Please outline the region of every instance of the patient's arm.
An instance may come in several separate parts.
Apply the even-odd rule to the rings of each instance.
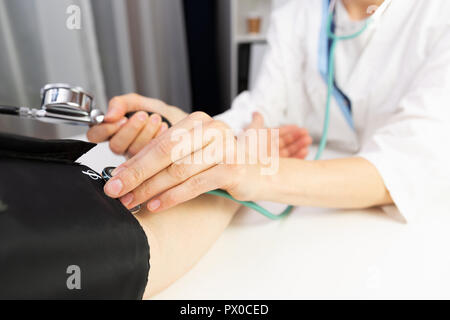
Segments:
[[[146,232],[151,249],[151,264],[149,280],[144,298],[147,299],[163,290],[191,269],[219,237],[234,216],[240,206],[234,202],[221,198],[208,195],[204,195],[196,199],[167,211],[155,214],[150,213],[146,210],[139,213],[136,217]]]

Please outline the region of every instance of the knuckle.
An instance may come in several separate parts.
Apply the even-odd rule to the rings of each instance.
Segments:
[[[198,176],[194,176],[196,177],[192,177],[190,181],[190,185],[192,188],[192,190],[202,190],[206,185],[206,180]]]
[[[139,199],[139,202],[144,202],[150,199],[153,195],[152,191],[153,189],[151,185],[150,181],[148,181],[141,187],[136,191],[136,198]]]
[[[152,186],[150,182],[147,182],[142,191],[142,198],[145,202],[146,201],[149,199],[154,196],[154,188],[152,188]]]
[[[144,172],[143,168],[139,167],[129,167],[127,171],[127,177],[130,181],[135,182],[139,182],[143,180],[144,178]]]
[[[211,117],[207,114],[204,112],[198,111],[193,113],[189,116],[191,120],[195,120],[206,121],[211,119]]]
[[[173,146],[173,144],[170,140],[166,139],[162,139],[162,140],[158,142],[155,146],[156,150],[161,156],[165,157],[169,157],[171,154]]]
[[[228,127],[224,122],[216,120],[213,120],[209,125],[211,128],[216,129],[222,131],[224,131],[228,129]]]
[[[172,164],[168,169],[168,171],[169,175],[177,181],[184,181],[187,177],[187,168],[185,165],[179,164]]]

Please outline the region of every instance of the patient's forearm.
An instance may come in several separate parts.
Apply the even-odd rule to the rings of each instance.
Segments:
[[[391,196],[379,172],[370,162],[362,158],[350,158],[319,161],[303,161],[295,159],[282,159],[280,163],[280,171],[275,175],[266,177],[265,182],[260,184],[262,191],[256,200],[276,201],[301,206],[311,206],[337,208],[365,208],[383,205],[388,205],[393,203]]]
[[[150,213],[146,210],[141,212],[137,217],[146,232],[150,244],[151,256],[151,267],[149,281],[144,298],[148,298],[163,290],[191,269],[219,237],[231,221],[240,206],[231,201],[208,195],[204,195],[196,199],[167,211],[155,214]]]

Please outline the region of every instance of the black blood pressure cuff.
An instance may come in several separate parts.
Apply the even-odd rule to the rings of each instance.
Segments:
[[[103,192],[104,182],[99,175],[87,167],[73,162],[95,145],[74,141],[44,141],[0,134],[0,299],[141,299],[147,284],[149,269],[149,248],[145,233],[135,218],[116,200],[108,198]]]

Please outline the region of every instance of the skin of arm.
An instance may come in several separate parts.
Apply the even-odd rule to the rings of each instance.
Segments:
[[[227,227],[239,209],[239,205],[234,202],[218,197],[203,195],[195,199],[161,213],[151,213],[146,210],[141,211],[136,217],[146,233],[151,251],[149,281],[143,299],[149,299],[164,290],[189,271],[211,247]],[[348,158],[350,159],[329,160],[313,162],[294,159],[283,159],[278,174],[271,176],[267,176],[259,186],[257,197],[264,200],[281,201],[297,205],[302,205],[344,208],[361,208],[391,204],[392,200],[379,174],[374,166],[366,160],[361,158]],[[302,172],[293,176],[292,172]]]
[[[378,171],[370,162],[362,158],[342,159],[310,162],[291,159],[281,159],[279,172],[275,175],[266,177],[257,197],[261,200],[278,201],[295,205],[328,207],[333,208],[365,208],[393,204],[393,200]],[[371,6],[381,6],[385,0],[342,0],[352,20],[359,20],[367,18],[370,14],[367,9]],[[299,175],[293,173],[298,171]]]
[[[173,147],[168,136],[174,130],[169,130],[164,136],[148,145],[130,161],[121,166],[116,175],[105,187],[105,193],[114,198],[120,198],[123,204],[130,208],[149,200],[147,208],[153,212],[160,212],[196,197],[200,194],[219,188],[227,191],[238,200],[248,201],[269,200],[297,205],[344,208],[364,208],[393,203],[380,175],[374,166],[366,160],[357,158],[314,162],[310,162],[294,159],[281,159],[279,172],[272,176],[261,176],[257,166],[239,165],[218,165],[211,168],[179,165],[175,162],[181,159],[168,159]],[[210,128],[225,131],[225,126],[203,114],[192,114],[175,128],[191,130],[195,121],[203,123],[206,129]],[[347,10],[354,19],[364,18],[370,5],[381,5],[384,1],[374,0],[344,1]]]
[[[339,208],[359,209],[392,204],[393,201],[377,169],[368,161],[362,158],[341,159],[318,161],[305,161],[293,159],[280,159],[280,169],[277,174],[265,177],[261,179],[263,183],[258,184],[259,189],[256,193],[256,200],[275,201],[294,205]]]
[[[295,205],[341,208],[363,208],[391,204],[392,200],[377,169],[369,162],[361,158],[339,159],[323,161],[307,161],[296,159],[279,158],[279,166],[269,175],[264,175],[264,165],[260,162],[255,164],[236,161],[226,162],[226,154],[229,147],[217,140],[208,140],[206,136],[210,127],[220,133],[220,139],[232,135],[231,130],[223,123],[217,121],[202,113],[196,113],[189,116],[145,147],[139,154],[116,169],[113,173],[114,177],[105,185],[105,193],[114,198],[119,198],[127,208],[132,208],[139,204],[147,202],[147,209],[153,212],[161,212],[197,197],[209,191],[219,189],[225,190],[238,200],[245,201],[272,201]],[[175,132],[184,128],[192,128],[196,123],[201,123],[204,129],[198,150],[193,150],[191,142],[196,136],[195,130],[186,130],[186,139],[173,139]],[[179,159],[195,159],[195,154],[202,152],[210,152],[208,148],[215,150],[214,154],[222,156],[215,164],[202,162],[203,158],[199,156],[200,163],[179,161]],[[242,144],[249,154],[255,154],[251,144],[236,140],[232,146],[237,151]],[[181,149],[183,153],[172,153],[181,145],[189,146]]]
[[[239,209],[239,205],[231,201],[217,197],[204,195],[191,201],[171,209],[163,213],[154,214],[144,210],[136,216],[147,236],[150,247],[150,269],[149,280],[145,294],[143,299],[148,299],[165,289],[191,269],[210,248],[223,232]]]

